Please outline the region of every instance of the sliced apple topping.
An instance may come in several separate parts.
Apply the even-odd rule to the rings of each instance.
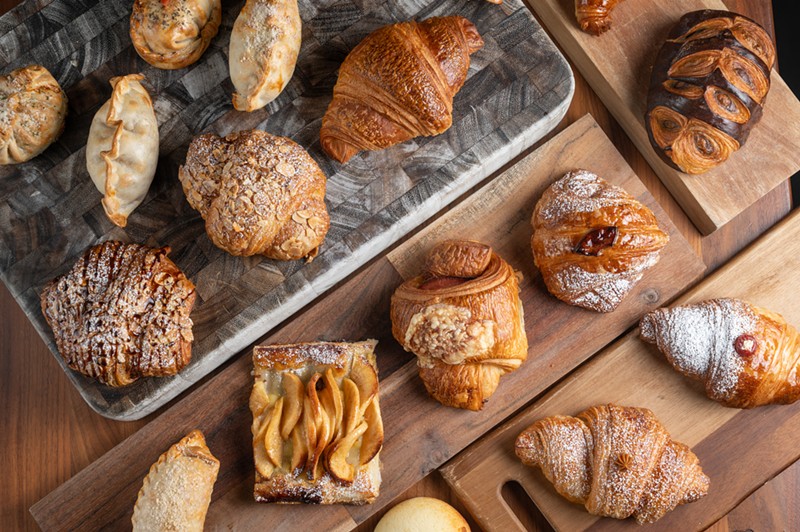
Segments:
[[[267,393],[265,383],[259,380],[254,385],[250,395],[249,405],[255,419],[259,417],[269,405],[269,397]]]
[[[288,440],[292,431],[300,418],[303,410],[304,392],[304,387],[302,382],[296,374],[292,373],[284,373],[282,380],[282,384],[285,394],[286,401],[284,405],[280,428],[280,432],[282,440]]]
[[[335,439],[340,436],[343,416],[343,400],[342,393],[336,381],[332,369],[328,368],[325,372],[324,377],[325,386],[320,393],[320,399],[323,406],[326,410],[331,421],[331,425],[332,432],[331,439]]]
[[[265,436],[269,423],[271,413],[267,412],[266,417],[256,431],[254,429],[254,442],[253,440],[255,466],[258,473],[265,477],[270,477],[274,470],[274,466],[268,458],[265,443]],[[255,428],[258,419],[253,422]]]
[[[283,442],[281,438],[279,429],[283,410],[284,398],[280,396],[273,407],[271,416],[268,424],[264,438],[264,444],[266,448],[266,452],[268,457],[274,466],[280,467],[282,462]]]
[[[384,433],[381,415],[377,396],[375,396],[368,406],[364,414],[364,421],[368,426],[362,441],[359,456],[359,464],[364,465],[373,459],[378,453],[382,447],[384,439]]]
[[[296,424],[291,433],[292,451],[290,470],[293,473],[298,473],[303,469],[308,457],[308,441],[303,424]]]
[[[353,483],[355,476],[355,466],[347,461],[351,450],[357,441],[367,430],[367,422],[362,422],[355,430],[347,434],[342,438],[336,441],[326,454],[325,466],[328,471],[334,478],[344,483]]]
[[[350,377],[357,386],[359,390],[361,405],[361,411],[363,412],[371,398],[377,395],[378,391],[378,378],[375,369],[368,365],[354,360]]]
[[[358,387],[350,378],[344,378],[342,383],[343,393],[343,405],[344,411],[343,418],[342,435],[352,432],[355,428],[360,418],[360,396]]]

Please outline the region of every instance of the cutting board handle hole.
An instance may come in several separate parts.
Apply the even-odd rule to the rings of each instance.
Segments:
[[[505,483],[501,488],[500,493],[507,507],[514,515],[523,526],[525,530],[531,531],[544,530],[551,528],[547,521],[536,506],[521,484],[514,480]]]

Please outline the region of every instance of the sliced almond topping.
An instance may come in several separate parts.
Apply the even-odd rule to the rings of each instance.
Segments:
[[[349,433],[342,438],[337,440],[326,455],[326,468],[331,475],[341,482],[348,483],[352,483],[355,477],[355,467],[347,461],[350,451],[358,439],[364,434],[367,429],[367,423],[363,422],[353,431]]]
[[[304,388],[302,382],[296,374],[292,373],[284,373],[282,380],[282,385],[285,392],[286,401],[284,405],[284,409],[281,421],[280,432],[282,440],[288,440],[291,433],[300,418],[303,409],[304,393]]]
[[[384,433],[381,415],[377,395],[369,404],[364,414],[364,420],[368,426],[362,440],[359,458],[359,464],[362,465],[367,463],[373,459],[378,453],[382,447],[384,439]]]
[[[343,406],[344,410],[342,430],[342,435],[348,434],[354,430],[360,418],[360,399],[359,390],[356,384],[350,378],[343,378]]]
[[[273,407],[271,416],[265,433],[264,440],[267,455],[271,462],[277,467],[281,466],[282,460],[283,442],[281,438],[279,429],[283,410],[284,398],[280,397]]]

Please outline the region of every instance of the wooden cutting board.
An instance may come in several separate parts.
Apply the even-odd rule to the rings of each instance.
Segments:
[[[644,123],[646,100],[652,66],[656,55],[673,24],[686,12],[703,9],[727,9],[721,0],[672,0],[661,2],[630,0],[619,3],[612,13],[612,28],[600,37],[591,36],[578,29],[574,14],[574,0],[528,0],[534,11],[602,100],[702,234],[709,234],[725,224],[800,169],[800,103],[777,73],[772,71],[771,86],[760,123],[755,126],[746,144],[719,167],[701,175],[692,176],[673,169],[661,160],[650,144]]]
[[[224,2],[221,30],[199,62],[187,69],[163,71],[145,64],[131,47],[129,33],[130,0],[54,0],[46,3],[30,0],[0,19],[0,72],[37,62],[47,67],[65,89],[70,101],[65,133],[49,150],[28,164],[0,168],[0,276],[88,403],[102,415],[121,420],[138,419],[160,407],[493,172],[551,130],[566,113],[575,86],[570,67],[524,5],[516,0],[497,6],[482,2],[453,0],[299,1],[303,25],[303,43],[294,77],[280,97],[264,109],[250,113],[233,111],[230,101],[233,88],[228,75],[227,49],[232,26],[243,2]],[[39,292],[46,282],[69,269],[87,247],[109,238],[172,247],[171,257],[196,284],[198,297],[194,312],[194,361],[175,378],[143,379],[125,388],[111,389],[66,369],[39,308]],[[454,13],[474,21],[487,44],[473,56],[468,79],[454,101],[454,125],[440,137],[415,139],[384,151],[362,154],[344,166],[334,162],[321,151],[318,138],[321,119],[328,105],[341,60],[366,34],[385,24]],[[186,201],[176,175],[192,136],[208,131],[222,135],[252,127],[293,138],[310,152],[329,178],[326,197],[332,225],[319,257],[311,264],[233,257],[215,247],[205,234],[203,221]],[[85,145],[92,117],[110,95],[109,77],[141,71],[151,92],[160,128],[160,158],[157,176],[144,203],[134,212],[124,230],[108,222],[85,166]]]
[[[275,529],[308,529],[310,523],[321,530],[353,527],[374,513],[630,327],[642,313],[673,298],[700,275],[705,268],[592,118],[585,116],[389,254],[375,262],[269,338],[264,343],[376,338],[381,384],[381,406],[386,434],[381,495],[375,504],[362,507],[305,507],[255,504],[252,499],[253,471],[250,430],[251,416],[246,403],[252,383],[250,354],[241,358],[38,503],[30,510],[42,528],[123,528],[128,525],[132,506],[144,475],[162,451],[192,428],[202,429],[222,465],[208,519],[210,527],[248,529],[267,522]],[[497,391],[480,413],[446,408],[429,397],[417,375],[415,359],[392,340],[388,305],[393,290],[420,266],[423,253],[434,240],[466,235],[489,243],[524,276],[521,288],[530,356],[518,371],[504,377]],[[600,314],[563,304],[548,294],[534,267],[530,251],[530,215],[536,201],[547,184],[575,167],[585,167],[620,185],[651,207],[671,238],[661,257],[614,314]]]
[[[709,496],[695,503],[679,507],[648,528],[654,530],[701,530],[714,523],[760,486],[800,457],[800,402],[787,406],[770,406],[749,410],[726,408],[706,398],[700,384],[689,381],[673,370],[656,348],[639,340],[638,330],[631,333],[565,379],[557,388],[467,449],[443,468],[442,473],[476,520],[487,530],[507,531],[524,529],[501,496],[502,485],[517,481],[556,530],[615,529],[641,530],[633,519],[622,521],[591,516],[580,506],[562,499],[539,471],[522,465],[514,454],[514,442],[519,433],[540,418],[555,414],[574,415],[593,405],[610,403],[651,408],[674,439],[692,447],[711,482]],[[800,211],[780,224],[725,266],[679,299],[677,303],[694,302],[714,297],[738,297],[782,314],[793,324],[800,324],[800,306],[797,302],[796,287],[800,285]]]

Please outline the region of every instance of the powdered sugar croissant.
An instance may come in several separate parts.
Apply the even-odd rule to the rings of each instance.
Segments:
[[[417,355],[420,375],[429,393],[444,405],[478,411],[496,389],[501,376],[518,368],[528,355],[517,273],[488,246],[477,242],[459,240],[442,242],[430,251],[424,273],[403,283],[392,296],[391,307],[392,333],[405,350]]]
[[[642,277],[645,271],[657,263],[660,251],[669,241],[669,235],[659,228],[656,218],[652,211],[621,188],[610,184],[595,174],[585,170],[577,170],[568,173],[550,186],[544,193],[536,205],[532,219],[533,232],[532,247],[535,262],[550,293],[564,302],[600,312],[612,312]]]
[[[709,300],[679,307],[658,309],[645,315],[640,322],[640,334],[643,340],[656,344],[673,367],[686,376],[702,382],[709,397],[729,407],[748,408],[769,404],[786,404],[795,402],[800,396],[800,338],[797,330],[780,315],[752,305],[742,300],[725,298]]]
[[[641,524],[654,522],[679,505],[696,501],[707,494],[710,479],[702,472],[697,456],[685,445],[674,441],[649,409],[608,405],[592,407],[574,417],[557,415],[541,419],[519,435],[515,444],[515,452],[524,464],[540,468],[559,494],[572,502],[583,504],[590,514],[621,519],[632,516]]]

